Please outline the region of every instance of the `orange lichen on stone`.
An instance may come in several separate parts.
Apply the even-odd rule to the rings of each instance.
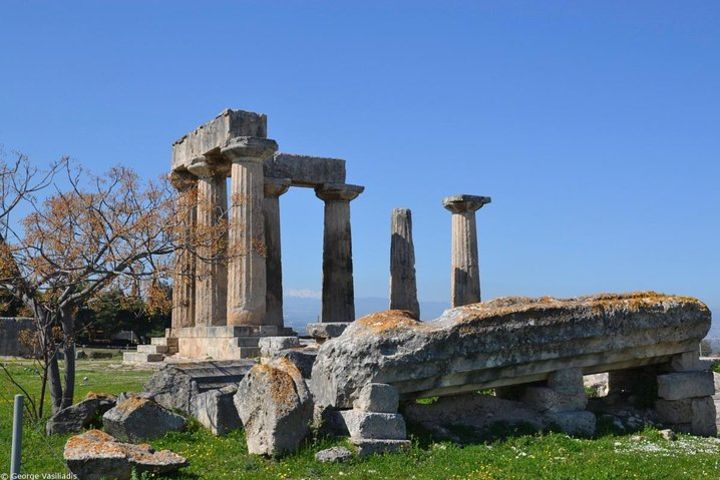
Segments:
[[[286,405],[291,404],[293,398],[296,394],[295,384],[290,374],[287,372],[268,364],[258,364],[253,367],[249,374],[254,376],[265,377],[264,381],[269,384],[271,396],[274,402]]]
[[[121,411],[125,412],[136,409],[151,401],[149,399],[138,396],[133,395],[126,400],[115,407],[117,409]]]
[[[411,313],[404,310],[388,310],[385,311],[373,313],[356,320],[357,324],[366,328],[374,333],[381,333],[390,330],[400,328],[413,328],[421,326],[423,324],[411,317]]]
[[[100,400],[115,400],[116,398],[115,396],[110,394],[100,393],[89,391],[85,397],[85,400],[97,399]]]

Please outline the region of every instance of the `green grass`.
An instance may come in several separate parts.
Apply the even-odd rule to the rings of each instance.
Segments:
[[[168,448],[188,458],[191,465],[173,478],[180,479],[349,479],[452,479],[456,478],[487,479],[720,479],[720,440],[698,438],[682,435],[674,442],[663,440],[655,430],[645,430],[639,434],[622,436],[606,433],[589,440],[573,439],[559,433],[520,435],[490,442],[456,445],[446,442],[433,442],[429,436],[417,430],[411,430],[413,445],[409,452],[355,460],[345,464],[326,465],[315,462],[313,456],[319,449],[346,444],[342,439],[309,440],[299,453],[279,460],[272,460],[248,455],[242,431],[223,437],[214,437],[196,423],[192,421],[187,432],[170,434],[152,443],[155,448]],[[151,372],[115,369],[116,361],[80,361],[79,365],[77,400],[90,391],[116,393],[129,390],[139,390]],[[36,474],[66,472],[61,452],[67,436],[45,437],[42,425],[26,425],[23,453],[23,472]],[[0,377],[0,473],[8,472],[12,399],[15,390],[4,377]],[[14,363],[11,368],[25,386],[37,388],[35,377],[25,363]],[[82,377],[88,377],[87,385],[82,384]]]

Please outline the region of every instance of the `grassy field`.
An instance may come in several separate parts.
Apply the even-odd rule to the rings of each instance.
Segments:
[[[430,437],[418,431],[412,431],[413,448],[407,453],[378,456],[343,464],[326,465],[314,462],[314,452],[333,445],[344,444],[343,440],[309,440],[300,453],[278,460],[271,460],[247,455],[242,431],[218,439],[194,423],[187,431],[169,435],[152,443],[155,448],[168,448],[187,457],[191,464],[173,479],[387,479],[648,479],[720,479],[720,439],[703,439],[681,435],[677,441],[664,441],[656,431],[649,430],[629,435],[603,434],[588,440],[573,439],[558,433],[512,436],[502,440],[461,446],[446,442],[433,442]],[[139,390],[151,372],[121,369],[115,361],[80,361],[78,367],[78,400],[89,391],[116,393]],[[23,473],[43,474],[66,472],[61,452],[67,436],[45,437],[43,424],[26,424],[23,451]],[[16,388],[0,375],[0,474],[9,471],[9,459],[12,401]],[[37,388],[36,376],[28,364],[15,362],[10,366],[20,382],[32,390]]]

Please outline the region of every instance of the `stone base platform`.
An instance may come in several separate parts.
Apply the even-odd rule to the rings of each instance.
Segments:
[[[178,340],[178,356],[183,358],[196,359],[230,360],[260,357],[259,339],[264,337],[273,336],[291,336],[296,334],[291,328],[273,326],[212,326],[210,327],[190,327],[173,330],[173,336]]]

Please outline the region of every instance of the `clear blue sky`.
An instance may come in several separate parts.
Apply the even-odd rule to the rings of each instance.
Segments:
[[[601,1],[391,2],[172,2],[150,1],[41,2],[8,0],[0,10],[0,144],[24,151],[40,164],[66,154],[98,170],[124,163],[153,178],[169,170],[171,142],[228,107],[264,112],[269,115],[269,132],[283,151],[344,158],[348,161],[348,182],[366,185],[366,192],[352,203],[356,296],[387,296],[390,210],[395,206],[413,209],[420,298],[445,301],[449,296],[450,216],[439,203],[445,194],[468,193],[492,196],[493,202],[477,214],[484,298],[513,294],[567,296],[594,292],[650,289],[696,296],[720,308],[720,27],[720,1]],[[310,190],[295,190],[282,198],[285,289],[321,289],[322,204]]]

